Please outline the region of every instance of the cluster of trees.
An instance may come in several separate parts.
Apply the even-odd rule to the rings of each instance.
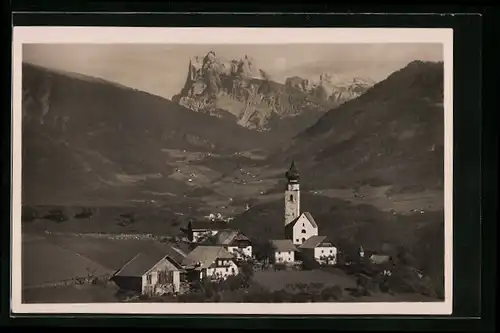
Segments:
[[[41,210],[31,206],[22,206],[22,222],[32,222],[38,219],[43,219],[50,220],[56,222],[63,222],[69,219],[71,214],[71,210],[60,208],[54,208],[49,210],[45,213],[42,213]],[[79,209],[74,213],[73,217],[77,219],[90,218],[95,214],[96,210],[97,209],[93,208],[84,207]]]

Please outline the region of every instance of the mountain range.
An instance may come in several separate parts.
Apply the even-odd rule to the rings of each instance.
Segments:
[[[270,179],[270,188],[260,186],[253,195],[263,191],[280,193],[282,188],[282,172],[293,158],[300,165],[305,185],[311,188],[347,188],[365,185],[378,186],[396,186],[417,189],[443,189],[444,122],[443,99],[443,64],[415,61],[376,84],[358,97],[345,102],[325,113],[310,125],[290,138],[291,131],[256,131],[240,125],[232,119],[192,111],[172,101],[124,86],[79,74],[59,72],[27,64],[23,65],[23,185],[25,200],[34,202],[55,197],[67,198],[69,193],[78,196],[140,196],[141,191],[168,188],[176,195],[183,195],[194,188],[187,180],[171,176],[188,154],[201,154],[199,158],[189,157],[189,165],[198,167],[200,173],[207,171],[206,182],[198,184],[197,190],[213,191],[219,183],[234,175],[243,165],[262,177],[247,182]],[[306,96],[315,85],[291,78],[285,85]],[[263,74],[244,61],[231,69],[250,77]],[[176,161],[168,157],[167,150],[176,150],[185,155]],[[256,151],[263,157],[256,160],[242,155]],[[288,120],[276,119],[276,127]],[[302,128],[305,122],[297,120]],[[51,189],[58,187],[57,194]]]
[[[212,51],[202,57],[197,56],[190,60],[185,84],[181,92],[173,97],[173,101],[191,110],[234,121],[241,126],[259,131],[271,131],[278,132],[280,137],[291,137],[311,125],[327,111],[351,99],[358,97],[375,83],[370,80],[357,77],[347,78],[334,75],[330,73],[323,73],[316,79],[296,77],[290,77],[286,79],[284,84],[274,81],[266,71],[258,67],[254,59],[246,55],[240,59],[223,59]]]

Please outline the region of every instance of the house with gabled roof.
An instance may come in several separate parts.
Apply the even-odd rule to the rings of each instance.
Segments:
[[[187,236],[190,241],[196,243],[202,241],[211,236],[213,236],[218,232],[222,230],[227,229],[228,225],[227,221],[190,221],[186,228],[181,229]]]
[[[168,255],[162,254],[156,254],[140,252],[130,260],[110,278],[121,289],[135,291],[145,295],[161,295],[167,293],[176,293],[180,291],[180,274],[183,269],[181,265]]]
[[[231,275],[236,275],[240,272],[235,262],[235,257],[222,246],[216,246],[200,245],[188,254],[183,263],[187,267],[189,266],[191,270],[193,270],[200,273],[198,275],[200,279],[206,278],[217,279],[225,279]]]
[[[299,246],[299,250],[302,258],[304,262],[316,262],[323,265],[335,265],[337,261],[337,247],[325,236],[312,236]]]
[[[240,231],[238,230],[227,229],[218,231],[215,235],[209,237],[204,241],[199,244],[204,245],[223,246],[228,252],[232,254],[238,259],[246,259],[252,257],[252,244],[249,238]]]
[[[270,240],[270,248],[271,252],[269,256],[271,263],[278,263],[291,264],[295,262],[295,252],[297,249],[295,245],[288,239],[284,239],[280,240]]]

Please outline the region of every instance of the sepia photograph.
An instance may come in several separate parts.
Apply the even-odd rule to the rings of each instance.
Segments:
[[[12,293],[13,311],[18,313],[309,314],[451,314],[452,294],[452,42],[451,29],[225,28],[103,28],[23,27],[13,29],[13,110]]]

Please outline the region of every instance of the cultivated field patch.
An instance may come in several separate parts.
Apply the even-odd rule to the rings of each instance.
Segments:
[[[258,271],[254,273],[253,281],[266,289],[270,291],[286,290],[292,292],[300,292],[300,285],[317,286],[318,291],[329,287],[339,286],[343,290],[347,288],[356,288],[356,280],[340,271],[333,273],[321,270],[299,271],[291,270],[289,271]]]

